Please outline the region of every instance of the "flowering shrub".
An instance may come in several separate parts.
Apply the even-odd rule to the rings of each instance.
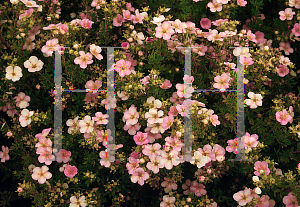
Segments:
[[[128,2],[116,0],[109,3],[104,0],[83,1],[79,4],[86,10],[78,16],[71,12],[71,22],[61,10],[61,3],[56,0],[48,1],[11,0],[1,5],[1,71],[1,110],[12,118],[12,124],[7,124],[6,120],[1,120],[1,130],[7,144],[3,145],[0,153],[1,165],[6,173],[4,179],[11,177],[18,182],[14,196],[31,197],[35,206],[205,206],[273,206],[277,205],[296,206],[300,203],[300,158],[299,153],[300,123],[299,116],[300,110],[299,95],[290,92],[297,81],[296,67],[287,56],[295,52],[290,41],[298,41],[300,12],[289,8],[279,12],[280,31],[284,40],[278,35],[276,41],[266,39],[268,34],[258,30],[265,16],[252,9],[253,17],[243,25],[228,17],[236,17],[239,7],[246,7],[254,2],[221,0],[205,1],[181,2],[185,12],[199,4],[197,11],[204,10],[212,16],[195,22],[185,20],[186,14],[177,17],[162,15],[173,9],[160,7],[155,14],[150,12],[149,6],[138,9]],[[237,94],[224,91],[238,88],[237,74],[241,69],[237,65],[244,67],[245,94],[250,98],[244,100],[245,136],[237,138]],[[62,58],[62,90],[86,89],[86,93],[61,92],[61,103],[53,99],[54,55],[57,50]],[[57,140],[53,128],[53,106],[62,105],[62,149],[55,148]],[[114,49],[114,63],[112,68],[108,68],[107,47],[122,46]],[[191,51],[192,75],[185,74],[185,64],[188,60],[186,47]],[[109,123],[108,109],[114,109],[115,130],[105,128]],[[114,84],[115,97],[108,97],[106,88]],[[115,70],[115,83],[111,84],[106,74]],[[297,1],[288,1],[290,7],[300,8]],[[218,92],[196,92],[197,89],[210,89]],[[191,137],[192,145],[188,144],[188,131],[192,131]],[[185,125],[187,117],[193,122],[190,126]],[[255,6],[259,9],[263,1],[257,1]],[[8,200],[4,193],[1,199]],[[238,157],[236,162],[228,160]],[[13,20],[4,20],[12,16]],[[239,157],[244,151],[245,157]]]

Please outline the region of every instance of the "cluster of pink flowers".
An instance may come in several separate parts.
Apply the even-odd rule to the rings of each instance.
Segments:
[[[291,123],[293,122],[294,113],[293,111],[293,107],[291,106],[290,105],[288,113],[285,108],[284,110],[283,110],[279,112],[276,112],[276,119],[279,123],[280,122],[281,125],[286,125],[288,122]]]
[[[188,195],[190,194],[191,195],[195,194],[198,198],[199,197],[203,195],[206,195],[207,191],[205,190],[205,186],[203,184],[199,183],[196,181],[192,181],[189,179],[188,178],[182,186],[182,189],[186,191],[183,192],[183,194]]]
[[[244,206],[251,202],[253,199],[253,198],[257,199],[256,204],[257,206],[261,207],[265,206],[274,207],[275,205],[275,201],[271,199],[270,198],[268,195],[263,195],[260,197],[259,195],[258,196],[256,191],[251,189],[246,187],[243,191],[240,191],[234,194],[233,196],[234,200],[238,202],[239,205],[237,206]],[[258,193],[258,194],[262,193],[260,192]]]
[[[239,150],[241,150],[243,148],[248,149],[250,151],[253,149],[251,148],[257,147],[260,142],[258,140],[258,135],[256,134],[250,135],[247,131],[244,137],[244,146],[242,146],[242,142],[240,141],[242,140],[236,138],[227,141],[228,145],[226,148],[226,151],[231,152],[235,152],[233,153],[238,154]],[[236,145],[238,145],[238,141],[239,142],[239,147]]]

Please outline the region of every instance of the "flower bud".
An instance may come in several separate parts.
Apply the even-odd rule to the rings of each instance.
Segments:
[[[9,133],[8,131],[6,135],[9,137],[11,137],[13,135],[11,131],[9,131]]]
[[[51,17],[47,17],[47,21],[51,21]]]
[[[191,198],[189,196],[187,199],[187,202],[191,202]]]
[[[146,162],[145,161],[142,157],[140,160],[141,165],[142,164]]]
[[[260,188],[258,187],[255,188],[255,193],[257,194],[261,194],[262,192]]]
[[[253,182],[258,182],[259,181],[259,177],[257,176],[253,176],[252,178]]]

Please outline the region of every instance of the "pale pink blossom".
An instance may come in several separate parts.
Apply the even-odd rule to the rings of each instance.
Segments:
[[[293,9],[289,8],[286,8],[285,11],[281,11],[279,12],[280,18],[280,20],[284,21],[285,20],[291,20],[293,19],[293,15],[297,14],[291,10]]]
[[[96,112],[95,115],[96,116],[91,118],[97,123],[95,124],[101,124],[106,125],[108,122],[107,118],[110,116],[107,114],[103,115],[105,114],[102,114],[102,112]]]
[[[28,107],[29,105],[30,100],[31,100],[29,96],[25,96],[25,93],[21,92],[16,96],[14,98],[16,101],[16,106],[22,109]]]
[[[252,201],[251,200],[254,198],[251,195],[251,190],[249,189],[245,189],[244,191],[240,191],[234,194],[233,197],[235,201],[237,201],[240,206],[244,206],[248,203]]]
[[[128,133],[131,135],[135,135],[138,130],[140,130],[141,126],[139,123],[137,123],[133,125],[129,125],[125,124],[124,126],[124,130],[127,131],[128,129]],[[151,140],[148,136],[149,140],[150,143],[151,141]]]
[[[246,57],[246,58],[243,56],[241,56],[240,58],[240,62],[243,66],[244,65],[248,66],[253,64],[254,62],[251,57]]]
[[[71,202],[69,207],[86,207],[87,205],[87,203],[85,199],[85,196],[80,196],[82,197],[78,198],[74,196],[70,197],[70,202]]]
[[[218,116],[216,115],[211,115],[210,118],[211,123],[215,126],[218,125],[220,125],[220,121],[218,120]]]
[[[102,0],[93,0],[92,4],[91,2],[91,7],[96,7],[97,10],[99,10],[102,2],[104,1]]]
[[[175,153],[179,152],[184,145],[179,138],[175,137],[167,137],[165,138],[166,144],[166,146],[171,146],[174,152]]]
[[[286,206],[287,207],[298,207],[298,204],[297,197],[293,195],[293,192],[291,192],[286,196],[284,196],[283,201],[283,202]]]
[[[143,17],[139,12],[137,8],[135,11],[135,15],[132,19],[133,24],[134,24],[138,23],[143,24],[143,21],[142,20],[144,19],[144,15]]]
[[[162,25],[155,28],[156,34],[154,35],[158,38],[164,38],[162,39],[167,40],[171,38],[171,34],[172,36],[175,32],[172,28],[170,23],[168,22],[163,22],[163,24]]]
[[[147,157],[158,156],[160,154],[160,150],[161,146],[159,143],[156,143],[152,145],[149,144],[145,145],[143,151],[142,149],[143,154],[149,156]]]
[[[212,152],[213,153],[216,155],[210,159],[213,161],[217,161],[216,160],[220,162],[224,160],[225,160],[225,149],[219,145],[217,144],[216,143],[213,147]]]
[[[25,127],[31,123],[31,119],[30,117],[35,113],[32,111],[27,110],[29,109],[23,109],[21,112],[21,116],[19,118],[20,125],[23,127]]]
[[[157,174],[159,172],[159,168],[163,168],[164,166],[162,162],[161,161],[160,156],[156,155],[152,155],[154,156],[150,156],[150,162],[147,163],[146,167],[150,170],[155,174]]]
[[[130,75],[131,73],[130,66],[131,68],[131,62],[129,61],[125,61],[124,59],[120,59],[122,60],[117,61],[115,67],[115,71],[117,71],[121,77],[124,77],[126,75]]]
[[[287,66],[283,65],[278,65],[280,66],[276,67],[277,72],[280,77],[282,77],[286,76],[289,72],[289,70]]]
[[[48,135],[51,130],[51,128],[46,128],[48,129],[44,129],[43,128],[42,133],[39,133],[35,135],[35,138],[39,139],[44,138],[47,136],[48,136]]]
[[[131,21],[132,20],[131,16],[132,18],[130,11],[128,10],[124,10],[123,13],[123,18],[126,20]]]
[[[126,164],[126,168],[127,168],[129,174],[133,174],[135,171],[139,166],[140,161],[138,157],[134,157],[130,156],[128,159],[129,162]]]
[[[35,180],[39,180],[37,181],[41,184],[43,184],[47,181],[46,180],[51,178],[52,176],[52,175],[49,171],[48,173],[49,168],[45,165],[40,168],[41,167],[35,167],[33,170],[33,174],[30,176]]]
[[[6,69],[6,79],[11,80],[14,82],[18,81],[23,76],[22,71],[22,69],[18,66],[13,66],[15,67],[9,66]]]
[[[9,148],[6,146],[5,148],[2,144],[2,151],[0,151],[0,154],[1,162],[4,162],[10,159],[10,157],[8,153],[9,153]]]
[[[144,186],[144,181],[148,179],[149,178],[149,174],[148,173],[144,171],[145,170],[141,168],[137,168],[134,172],[131,177],[131,181],[134,183],[138,182],[138,184],[142,186],[143,184]]]
[[[193,92],[194,92],[194,88],[189,86],[186,84],[176,84],[177,93],[178,97],[182,98],[185,97],[183,98],[187,98],[191,97]]]
[[[138,108],[136,107],[132,104],[130,108],[129,109],[125,109],[123,119],[124,123],[126,120],[126,125],[135,125],[138,121],[139,115],[136,109]]]
[[[256,106],[262,106],[262,99],[263,99],[261,95],[262,94],[255,94],[252,92],[248,92],[248,97],[251,99],[246,99],[245,102],[248,106],[250,106],[251,109],[254,109],[258,107]]]
[[[177,20],[171,22],[171,23],[174,28],[176,33],[182,33],[184,29],[188,28],[187,27],[186,23],[181,22],[179,19],[175,19]],[[160,26],[159,24],[158,26]]]
[[[61,24],[59,28],[60,33],[62,34],[66,34],[68,30],[68,26],[65,24]]]
[[[180,164],[180,161],[178,161],[179,157],[178,158],[178,153],[174,152],[171,152],[167,153],[166,151],[162,150],[160,156],[161,156],[161,160],[162,164],[166,169],[171,170],[173,166],[178,166],[176,165]]]
[[[102,50],[101,47],[95,45],[95,44],[91,44],[93,45],[90,45],[90,51],[98,60],[102,60],[103,58],[104,57],[100,54]]]
[[[285,53],[285,55],[291,55],[289,54],[294,52],[293,48],[290,47],[290,43],[286,42],[287,43],[283,42],[280,42],[279,47],[280,45],[279,49],[284,51]]]
[[[58,39],[56,37],[55,39],[49,40],[47,41],[45,47],[44,45],[41,50],[44,54],[45,53],[47,54],[45,55],[52,56],[53,52],[54,51],[58,49],[60,47],[58,43]]]
[[[72,178],[76,175],[78,170],[77,170],[76,166],[72,166],[68,164],[67,165],[64,170],[64,173],[67,177]]]
[[[162,126],[165,130],[169,129],[172,125],[174,121],[174,117],[171,115],[167,116],[163,118]]]
[[[174,197],[170,197],[166,195],[163,196],[163,200],[160,204],[160,207],[175,207],[174,202],[175,204],[176,198]]]
[[[200,56],[204,56],[206,51],[207,51],[207,46],[203,46],[205,45],[201,43],[200,45],[196,43],[193,45],[192,46],[192,51],[196,53]]]
[[[27,67],[29,72],[33,72],[40,71],[43,67],[44,63],[35,56],[31,56],[28,61],[27,59],[24,63],[24,66],[26,69]]]
[[[289,63],[291,63],[289,58],[288,57],[280,56],[279,58],[279,62],[284,65],[287,66],[291,64]]]
[[[28,18],[33,14],[34,10],[33,8],[29,8],[28,10],[24,10],[25,13],[24,13],[20,15],[19,16],[19,20],[21,20],[23,18]]]
[[[93,125],[94,127],[94,120],[91,120],[91,117],[88,115],[87,114],[84,118],[84,120],[80,120],[79,122],[80,132],[83,133],[90,133],[94,130]]]
[[[222,11],[222,4],[217,2],[217,0],[213,0],[213,1],[208,3],[207,5],[210,9],[211,12],[215,12],[218,11],[218,12]]]
[[[292,31],[296,37],[300,36],[300,24],[299,23],[295,23],[293,28]],[[300,3],[298,4],[300,5]],[[300,6],[298,7],[300,8]]]
[[[111,165],[111,161],[109,161],[113,158],[109,155],[111,154],[107,152],[107,148],[105,151],[102,151],[99,153],[100,159],[101,157],[100,164],[101,165],[107,168]]]
[[[68,127],[69,125],[68,131],[69,135],[70,133],[71,135],[73,130],[74,132],[78,130],[79,130],[78,120],[79,116],[77,116],[77,117],[72,120],[73,119],[68,119],[66,123],[67,125]]]
[[[247,2],[248,1],[242,0],[237,0],[237,4],[240,6],[246,6]]]
[[[74,61],[75,64],[79,64],[80,66],[80,68],[85,68],[83,69],[87,68],[88,63],[89,64],[92,64],[93,62],[92,57],[93,57],[91,53],[89,53],[89,52],[85,54],[85,52],[83,51],[79,51],[80,57],[75,58]]]
[[[63,161],[65,163],[67,163],[70,159],[71,155],[71,151],[68,151],[64,149],[60,149],[60,151],[56,153],[55,152],[56,157],[56,161],[59,163],[61,163]]]
[[[55,156],[53,155],[52,154],[52,149],[48,147],[46,148],[39,148],[39,151],[38,149],[37,154],[39,154],[38,161],[41,163],[45,163],[46,165],[50,165],[52,162],[53,161],[55,160]]]
[[[251,135],[247,132],[245,136],[244,137],[244,147],[250,151],[252,150],[251,148],[257,147],[257,146],[259,143],[260,142],[256,140],[258,140],[258,135],[256,134]]]
[[[89,82],[86,82],[85,88],[87,88],[89,92],[91,89],[93,92],[93,94],[97,93],[98,89],[102,86],[102,82],[100,80],[96,80],[95,82],[91,80],[87,81]]]
[[[39,7],[39,5],[36,5],[38,4],[34,1],[26,0],[20,0],[21,2],[25,4],[26,7]]]
[[[152,22],[151,20],[151,23],[158,25],[156,26],[161,26],[161,24],[165,19],[166,18],[162,15],[158,16],[160,17],[154,17]]]
[[[220,75],[217,75],[214,79],[214,81],[217,83],[214,83],[213,87],[219,89],[219,90],[224,91],[228,88],[229,88],[230,83],[229,85],[229,83],[231,79],[230,76],[231,75],[227,73],[223,73],[220,77]]]
[[[159,110],[159,111],[155,108],[151,108],[148,110],[150,111],[145,113],[145,118],[146,118],[148,123],[151,124],[157,123],[161,123],[163,122],[163,118],[159,118],[162,116],[163,116],[163,111]]]

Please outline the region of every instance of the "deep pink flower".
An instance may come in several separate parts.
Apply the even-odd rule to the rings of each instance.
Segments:
[[[77,170],[76,166],[72,166],[68,164],[64,170],[64,173],[67,177],[72,178],[77,174]]]
[[[276,113],[276,119],[279,123],[280,122],[281,125],[285,125],[292,120],[292,116],[288,115],[287,116],[287,112],[285,108],[283,111],[277,112]]]
[[[122,60],[117,61],[115,67],[115,71],[119,72],[119,74],[122,78],[123,77],[126,75],[130,75],[131,73],[130,66],[131,68],[131,62],[129,61],[125,61],[124,59],[120,59]]]
[[[292,31],[295,35],[296,36],[300,36],[300,24],[298,23],[296,23],[293,28]]]
[[[134,140],[137,145],[145,145],[149,143],[149,140],[147,138],[147,133],[137,132],[136,136],[135,134],[134,136]]]
[[[200,22],[201,27],[205,29],[207,29],[211,28],[211,20],[207,18],[202,18]]]
[[[56,161],[60,163],[63,161],[65,163],[67,163],[70,159],[71,155],[71,151],[68,151],[64,149],[62,149],[57,153],[55,153],[56,157]]]

